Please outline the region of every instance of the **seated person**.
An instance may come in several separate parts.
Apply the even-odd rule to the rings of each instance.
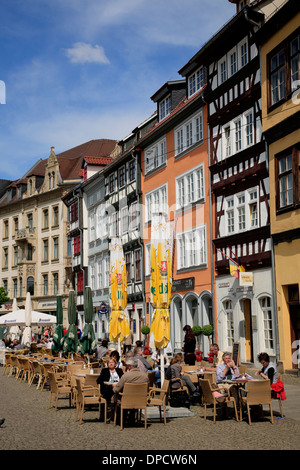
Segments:
[[[223,361],[223,364],[219,365],[216,370],[216,382],[219,383],[226,379],[230,380],[239,377],[240,375],[239,371],[234,362],[231,356],[231,353],[227,352],[225,352],[222,357]]]
[[[111,357],[108,362],[107,367],[102,368],[100,375],[97,380],[97,383],[100,384],[100,388],[102,396],[106,399],[108,405],[110,405],[111,399],[114,394],[114,392],[112,384],[119,381],[123,374],[122,368],[118,367],[115,358]],[[107,384],[103,382],[110,382],[111,384]]]
[[[216,371],[216,369],[219,365],[223,364],[223,352],[219,350],[219,347],[217,343],[214,343],[210,345],[210,353],[214,354],[213,355],[213,362],[211,366],[203,368],[205,369],[203,370],[210,371]]]
[[[182,368],[181,364],[183,361],[183,355],[180,353],[174,356],[171,360],[170,365],[167,370],[166,375],[167,380],[175,379],[181,379],[183,385],[187,387],[190,395],[193,396],[198,396],[201,394],[197,390],[190,377],[182,372]],[[180,380],[174,380],[170,383],[171,389],[175,390],[181,387]]]
[[[115,359],[117,364],[116,367],[121,368],[122,368],[123,364],[120,358],[120,355],[118,351],[116,350],[111,350],[110,355],[109,353],[109,358],[113,358]]]
[[[142,347],[136,347],[134,350],[134,356],[142,362],[146,369],[146,371],[148,371],[152,370],[152,366],[151,365],[143,356],[143,352]]]
[[[258,356],[258,360],[262,365],[262,369],[259,371],[255,372],[256,377],[258,375],[262,377],[264,379],[268,379],[270,380],[270,384],[276,384],[278,380],[278,373],[276,365],[274,363],[270,362],[270,358],[268,354],[266,353],[260,353]]]

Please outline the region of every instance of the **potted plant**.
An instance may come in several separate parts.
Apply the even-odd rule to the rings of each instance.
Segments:
[[[209,325],[204,325],[202,328],[202,334],[208,337],[209,343],[210,346],[211,344],[211,338],[210,338],[213,333],[213,326],[208,324]],[[213,361],[213,357],[212,353],[209,352],[208,355],[208,359],[209,363],[212,363]]]
[[[197,349],[195,353],[196,355],[196,359],[198,362],[202,360],[203,359],[202,355],[203,353],[204,352],[200,351],[200,343],[199,338],[202,333],[202,328],[198,325],[194,325],[192,328],[193,332],[196,337],[197,341]]]
[[[141,332],[144,336],[145,334],[145,341],[148,345],[148,336],[150,332],[150,327],[146,325],[143,325],[141,329]]]

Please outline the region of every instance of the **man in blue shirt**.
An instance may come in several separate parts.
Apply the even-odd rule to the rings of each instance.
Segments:
[[[239,371],[231,357],[231,353],[227,352],[225,352],[222,357],[223,359],[224,364],[219,365],[216,370],[216,382],[219,383],[226,379],[230,380],[239,377],[240,375]]]

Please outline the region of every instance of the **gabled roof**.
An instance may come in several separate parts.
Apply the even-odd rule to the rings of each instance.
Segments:
[[[111,157],[99,157],[89,156],[85,156],[83,159],[82,167],[86,161],[87,164],[93,165],[96,165],[103,166],[110,163],[112,159]]]

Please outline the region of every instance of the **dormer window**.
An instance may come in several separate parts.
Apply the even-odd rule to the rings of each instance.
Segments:
[[[203,87],[205,83],[205,76],[204,69],[205,68],[201,67],[193,73],[188,79],[188,96],[190,97]]]
[[[159,103],[159,119],[160,121],[170,114],[171,110],[171,95],[169,95],[169,96]]]

